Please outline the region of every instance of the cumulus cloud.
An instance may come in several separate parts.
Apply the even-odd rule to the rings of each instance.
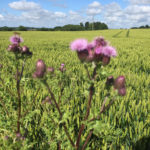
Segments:
[[[20,10],[20,15],[13,15],[13,13],[9,14],[10,13],[1,13],[0,16],[0,26],[6,25],[11,26],[17,26],[21,25],[28,26],[43,27],[47,27],[62,26],[66,24],[78,24],[81,22],[85,23],[87,21],[91,22],[91,17],[95,17],[96,16],[95,20],[99,21],[104,22],[108,24],[109,28],[121,28],[125,27],[126,28],[130,27],[143,25],[150,24],[150,5],[146,5],[148,4],[150,0],[127,0],[131,2],[124,8],[122,8],[119,4],[115,2],[103,5],[101,4],[97,1],[95,1],[86,6],[86,8],[81,10],[76,11],[72,10],[69,11],[64,13],[63,11],[53,11],[42,8],[39,4],[31,1],[30,2],[26,0],[20,0],[22,1],[18,1],[10,3],[9,2],[9,7],[15,10]],[[54,1],[56,0],[51,0]]]
[[[54,12],[55,17],[62,18],[66,17],[66,14],[62,12]]]
[[[32,10],[40,9],[40,5],[34,2],[29,2],[25,0],[21,0],[23,1],[18,1],[7,4],[10,5],[8,6],[14,9],[19,10],[25,11]]]
[[[150,4],[150,0],[129,0],[130,3],[135,4]]]
[[[101,7],[101,4],[99,2],[95,1],[93,3],[89,4],[89,7],[92,8],[97,8]]]
[[[0,20],[4,20],[4,16],[0,14]]]
[[[100,3],[96,1],[94,1],[94,2],[88,5],[87,12],[86,10],[87,15],[92,16],[94,16],[100,14],[102,10],[102,7]]]
[[[105,22],[110,26],[108,27],[117,28],[124,27],[128,28],[130,27],[143,25],[148,24],[150,24],[150,19],[147,18],[150,18],[150,6],[146,5],[137,5],[133,4],[129,5],[125,8],[123,9],[116,3],[112,3],[110,4],[105,6],[104,9],[105,9],[104,14],[104,18]],[[110,8],[112,9],[107,9]]]

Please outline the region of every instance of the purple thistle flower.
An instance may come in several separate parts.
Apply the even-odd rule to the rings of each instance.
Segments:
[[[98,37],[96,38],[95,38],[94,42],[93,40],[94,45],[98,47],[101,46],[106,46],[107,45],[107,41],[104,41],[106,40],[102,37]]]
[[[116,57],[117,56],[117,52],[116,52],[115,48],[114,48],[110,46],[105,46],[107,47],[103,47],[102,52],[103,55],[110,57]]]
[[[94,42],[92,42],[88,44],[87,47],[88,50],[93,49],[95,46]]]
[[[99,47],[95,48],[95,54],[97,55],[102,54],[102,49],[103,51],[102,47]]]
[[[70,44],[70,48],[73,50],[77,51],[81,51],[87,49],[88,43],[89,42],[85,39],[78,39],[74,41]]]
[[[16,35],[15,35],[11,37],[10,38],[10,42],[13,44],[18,44],[22,42],[23,42],[23,40],[20,36]]]

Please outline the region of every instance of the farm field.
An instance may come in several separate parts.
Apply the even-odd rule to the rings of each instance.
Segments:
[[[25,114],[21,118],[21,131],[22,135],[27,134],[23,140],[17,140],[16,137],[15,132],[17,124],[17,105],[18,105],[16,96],[15,67],[15,60],[12,54],[7,51],[8,46],[10,43],[9,39],[13,34],[13,32],[0,32],[0,62],[3,66],[0,70],[0,78],[2,78],[4,82],[3,84],[0,80],[0,140],[0,146],[2,150],[9,149],[15,149],[30,150],[34,149],[38,150],[42,149],[46,150],[51,149],[58,149],[60,144],[62,149],[73,149],[65,134],[62,126],[63,120],[67,125],[68,130],[74,143],[76,142],[77,136],[85,114],[88,98],[87,87],[88,87],[86,71],[83,64],[79,60],[75,52],[72,52],[69,47],[70,43],[77,38],[85,38],[91,41],[98,36],[102,36],[111,43],[109,44],[116,48],[118,54],[116,58],[111,59],[110,64],[103,68],[103,75],[100,80],[95,82],[95,93],[93,97],[91,111],[89,118],[93,118],[99,112],[107,93],[105,86],[106,78],[112,74],[115,78],[122,74],[126,79],[126,88],[127,92],[125,96],[117,98],[112,106],[106,112],[102,114],[99,120],[94,122],[93,124],[87,125],[81,140],[81,144],[82,146],[88,134],[92,127],[96,129],[87,145],[87,149],[118,150],[118,149],[123,150],[147,148],[150,140],[150,29],[139,29],[121,30],[109,30],[87,31],[65,32],[61,31],[55,32],[50,32],[32,31],[20,32],[24,42],[20,45],[27,45],[33,53],[33,57],[26,61],[23,76],[21,84],[22,114]],[[61,110],[65,117],[61,120],[57,111],[53,104],[43,104],[42,102],[45,97],[49,95],[47,90],[43,84],[36,79],[33,79],[32,75],[35,71],[35,65],[38,59],[42,59],[47,66],[53,67],[56,71],[56,77],[49,75],[47,80],[58,102],[60,96],[62,94],[60,105]],[[59,73],[59,68],[61,64],[65,64],[66,71],[64,76]],[[59,87],[61,78],[65,84],[65,88],[63,90],[63,95],[61,92]],[[13,97],[8,91],[8,87],[14,95]]]

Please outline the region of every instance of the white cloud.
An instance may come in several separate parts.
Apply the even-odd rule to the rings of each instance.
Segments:
[[[62,12],[54,12],[55,17],[62,18],[66,17],[66,14]]]
[[[101,4],[99,2],[95,1],[93,3],[89,4],[89,7],[92,8],[97,8],[101,7]]]
[[[23,0],[14,2],[8,4],[10,8],[11,7],[13,9],[25,11],[32,10],[40,9],[40,5],[34,2],[29,2],[25,0]]]
[[[150,4],[150,0],[129,0],[130,3],[135,4]]]
[[[116,3],[112,3],[110,4],[105,6],[104,8],[105,10],[103,16],[104,14],[104,19],[109,26],[110,27],[115,28],[119,27],[117,28],[123,27],[127,28],[135,26],[139,26],[143,25],[150,24],[150,19],[147,18],[150,18],[150,6],[138,5],[132,5],[134,4],[129,5],[125,8],[123,9]],[[108,9],[108,8],[112,8],[113,9]]]
[[[102,10],[102,7],[100,3],[96,1],[94,1],[94,2],[88,5],[87,12],[86,10],[87,15],[92,16],[94,16],[100,14]]]
[[[0,20],[4,20],[4,16],[0,14]]]
[[[0,26],[5,26],[3,25],[12,26],[17,26],[22,25],[26,26],[43,27],[47,27],[62,26],[68,24],[78,24],[81,22],[85,23],[84,22],[88,21],[90,22],[92,17],[95,17],[95,20],[98,21],[104,22],[108,24],[109,28],[121,28],[125,27],[126,28],[135,26],[139,26],[149,24],[150,26],[150,5],[144,5],[150,1],[150,0],[138,0],[143,3],[140,5],[137,0],[131,0],[130,1],[129,5],[124,8],[120,8],[122,7],[117,3],[116,2],[110,3],[106,5],[102,5],[97,1],[95,1],[87,6],[86,8],[78,11],[71,10],[67,12],[59,11],[53,11],[45,9],[44,9],[37,3],[30,1],[24,0],[22,1],[18,1],[10,3],[9,2],[9,7],[10,7],[16,10],[21,10],[20,15],[13,15],[13,13],[9,14],[10,13],[4,13],[4,12],[0,14]]]

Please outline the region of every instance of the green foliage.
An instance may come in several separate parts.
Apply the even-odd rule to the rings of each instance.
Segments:
[[[118,57],[111,60],[110,64],[106,67],[99,69],[97,79],[95,82],[95,94],[93,98],[91,112],[89,117],[89,121],[93,117],[97,116],[103,103],[104,99],[108,94],[105,88],[106,77],[113,74],[115,78],[119,75],[123,75],[126,77],[127,89],[127,95],[122,98],[118,97],[108,111],[101,115],[99,120],[89,123],[87,123],[81,141],[81,145],[85,141],[86,137],[91,129],[95,129],[89,142],[86,149],[110,149],[114,150],[117,149],[126,150],[133,149],[141,145],[146,149],[149,141],[150,129],[150,103],[149,99],[150,95],[150,66],[149,61],[150,57],[149,50],[149,42],[150,30],[130,30],[130,36],[126,39],[126,32],[118,30],[109,30],[104,31],[68,32],[39,32],[22,32],[21,34],[24,39],[24,44],[29,46],[31,51],[33,52],[33,57],[27,61],[21,84],[22,108],[22,113],[25,117],[22,117],[21,134],[26,138],[17,140],[15,132],[16,130],[17,111],[17,98],[11,95],[7,88],[9,88],[15,96],[16,92],[16,83],[14,82],[15,70],[15,61],[14,56],[7,53],[6,49],[9,43],[8,40],[12,33],[10,32],[0,32],[0,64],[3,64],[3,68],[0,71],[0,77],[4,79],[5,86],[0,82],[0,96],[3,100],[0,100],[0,146],[2,150],[9,149],[7,150],[18,149],[24,150],[41,149],[57,149],[60,141],[62,149],[72,149],[71,145],[66,136],[62,124],[65,123],[74,142],[76,141],[79,129],[86,112],[88,97],[88,90],[91,83],[88,79],[84,65],[82,65],[76,56],[76,54],[71,52],[68,45],[74,39],[81,37],[88,38],[90,41],[94,37],[100,35],[111,41],[113,46],[116,47],[118,53]],[[55,68],[54,75],[50,74],[47,77],[49,84],[63,113],[62,120],[53,104],[42,104],[42,102],[49,94],[44,85],[37,80],[33,80],[32,77],[35,67],[35,63],[39,58],[43,59],[47,65]],[[60,74],[59,68],[61,63],[65,63],[66,71],[64,74]],[[89,71],[91,74],[93,69],[88,63]],[[60,101],[61,90],[64,86],[63,93]],[[114,92],[112,87],[111,91],[111,95],[114,96]],[[112,37],[118,32],[117,38]],[[37,95],[35,99],[34,98],[37,92]],[[9,115],[6,114],[8,110]],[[40,88],[39,92],[36,91]],[[2,106],[5,105],[6,109]]]

